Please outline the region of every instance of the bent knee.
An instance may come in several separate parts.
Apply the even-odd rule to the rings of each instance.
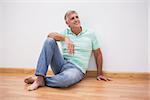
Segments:
[[[52,42],[56,42],[55,39],[51,38],[47,38],[45,42],[49,42],[47,43]]]
[[[45,45],[48,44],[48,45],[51,44],[55,44],[57,42],[52,38],[47,38],[45,41]]]

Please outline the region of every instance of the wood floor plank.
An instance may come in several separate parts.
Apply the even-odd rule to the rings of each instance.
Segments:
[[[21,75],[10,75],[4,74],[0,76],[0,99],[3,100],[81,100],[79,99],[86,100],[149,100],[150,90],[149,86],[150,86],[149,80],[145,79],[124,78],[114,78],[113,81],[108,82],[102,81],[98,81],[94,78],[86,78],[79,83],[71,87],[67,88],[57,88],[43,87],[38,89],[34,91],[27,91],[26,89],[28,85],[23,82],[23,79],[27,76]]]

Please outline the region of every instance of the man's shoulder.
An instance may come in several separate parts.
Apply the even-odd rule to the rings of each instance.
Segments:
[[[84,27],[83,28],[83,32],[87,33],[88,34],[93,34],[94,33],[95,34],[94,30],[90,28]]]
[[[95,35],[95,32],[91,29],[86,29],[85,33],[89,36],[91,36]]]

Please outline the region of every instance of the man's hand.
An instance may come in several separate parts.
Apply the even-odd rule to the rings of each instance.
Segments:
[[[104,77],[106,76],[101,75],[97,76],[97,80],[109,81],[113,81],[111,80],[113,79],[109,78]]]
[[[69,55],[70,54],[74,54],[74,45],[72,41],[67,37],[65,37],[65,42],[67,45]]]

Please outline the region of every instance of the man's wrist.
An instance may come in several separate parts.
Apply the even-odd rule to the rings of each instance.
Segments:
[[[65,42],[69,42],[70,41],[69,37],[65,36],[64,39]]]
[[[64,41],[67,41],[65,40],[69,38],[66,36],[64,36]]]

